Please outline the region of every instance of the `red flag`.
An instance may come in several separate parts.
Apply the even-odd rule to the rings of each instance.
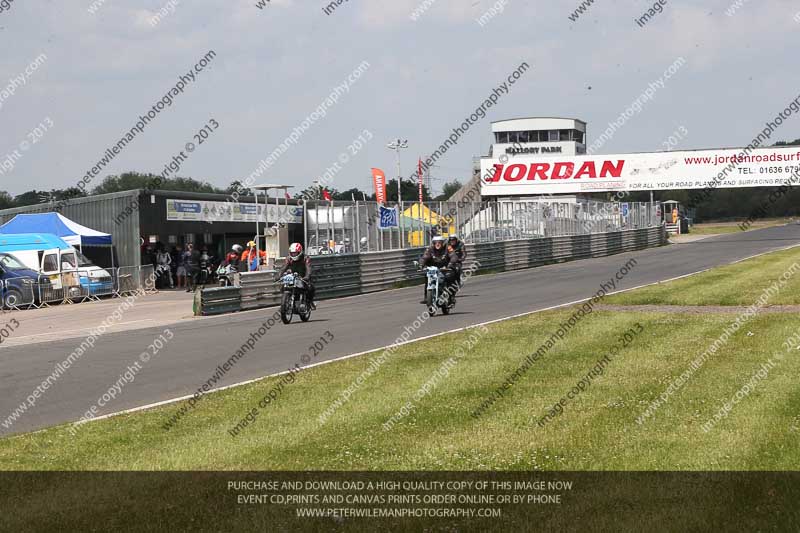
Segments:
[[[381,169],[377,168],[371,168],[372,172],[374,188],[376,197],[376,201],[379,203],[386,203],[386,178],[384,173]]]
[[[287,199],[291,199],[291,197],[289,193],[287,192],[285,192],[285,198]]]
[[[422,166],[421,157],[418,161],[418,177],[419,185],[418,183],[419,193],[419,202],[422,203],[423,201],[423,179]]]
[[[332,201],[332,198],[329,192],[325,189],[323,189],[322,194],[324,200],[328,201]]]

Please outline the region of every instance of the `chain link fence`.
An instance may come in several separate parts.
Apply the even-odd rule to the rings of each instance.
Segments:
[[[552,202],[537,200],[518,200],[489,202],[431,202],[398,204],[394,203],[380,204],[376,202],[307,202],[305,212],[305,248],[310,255],[361,253],[411,248],[430,245],[431,237],[457,235],[468,244],[550,237],[580,235],[661,226],[658,204],[638,202]]]

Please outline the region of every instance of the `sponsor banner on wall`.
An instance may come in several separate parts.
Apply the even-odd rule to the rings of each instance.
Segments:
[[[196,201],[188,200],[166,199],[167,220],[176,221],[223,222],[264,222],[268,218],[269,222],[285,221],[289,223],[303,223],[303,208],[298,206],[289,206],[269,204],[239,203],[219,201]]]
[[[494,158],[481,159],[482,196],[513,195],[538,195],[587,192],[686,189],[779,186],[788,182],[800,185],[800,146],[755,149],[746,154],[744,149],[730,149],[641,153],[597,156],[548,157],[520,155],[511,157],[504,163]]]

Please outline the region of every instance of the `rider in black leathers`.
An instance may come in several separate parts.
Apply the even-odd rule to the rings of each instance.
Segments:
[[[457,269],[456,278],[460,289],[462,282],[463,263],[465,262],[467,255],[466,245],[459,239],[457,235],[450,235],[448,239],[448,250],[451,250],[456,256],[457,260],[456,271]]]
[[[432,240],[431,246],[425,252],[421,258],[420,263],[422,268],[429,266],[435,266],[439,268],[446,268],[449,270],[445,274],[445,282],[446,286],[450,286],[458,280],[459,271],[458,267],[459,263],[458,257],[455,252],[448,252],[444,238],[440,236],[436,236]],[[424,291],[423,295],[427,296],[427,286],[423,285]],[[426,303],[424,298],[420,303]]]
[[[466,259],[467,255],[466,247],[464,243],[459,239],[457,235],[450,235],[448,238],[448,244],[453,247],[453,250],[456,254],[458,258],[459,263],[463,264]]]
[[[306,286],[307,302],[309,306],[312,310],[317,309],[314,301],[315,293],[315,287],[311,280],[312,272],[311,259],[308,255],[304,253],[301,243],[292,243],[284,266],[279,272],[279,277],[288,272],[293,272],[298,274],[303,280]]]

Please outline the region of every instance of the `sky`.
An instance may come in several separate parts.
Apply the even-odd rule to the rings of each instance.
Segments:
[[[671,0],[641,28],[635,21],[654,5],[653,1],[594,0],[576,20],[569,20],[581,1],[531,2],[520,0],[348,0],[326,13],[324,0],[272,0],[259,9],[256,0],[142,0],[0,1],[0,189],[12,193],[74,186],[209,50],[215,54],[209,64],[87,184],[90,189],[108,175],[131,171],[158,173],[191,142],[195,144],[177,173],[222,187],[251,175],[327,98],[323,115],[308,121],[302,134],[258,175],[257,182],[283,183],[305,188],[338,161],[341,168],[329,184],[340,190],[356,187],[371,192],[370,167],[381,167],[391,179],[396,173],[395,153],[385,145],[395,138],[407,139],[409,148],[401,152],[402,175],[410,175],[418,159],[432,153],[523,61],[531,67],[431,170],[435,192],[448,180],[469,178],[474,157],[486,154],[492,141],[490,122],[514,117],[561,116],[586,120],[589,144],[680,57],[686,61],[598,153],[619,153],[664,150],[663,142],[678,130],[687,132],[673,150],[744,146],[800,92],[797,52],[800,41],[800,2],[783,0],[712,0],[701,3]],[[800,120],[794,116],[782,125],[773,141],[800,138]],[[329,95],[366,61],[359,77],[331,105]],[[195,137],[205,126],[207,135],[201,145]],[[166,14],[155,25],[150,22],[158,12]],[[8,91],[19,75],[26,81]],[[38,68],[24,75],[38,57]]]

